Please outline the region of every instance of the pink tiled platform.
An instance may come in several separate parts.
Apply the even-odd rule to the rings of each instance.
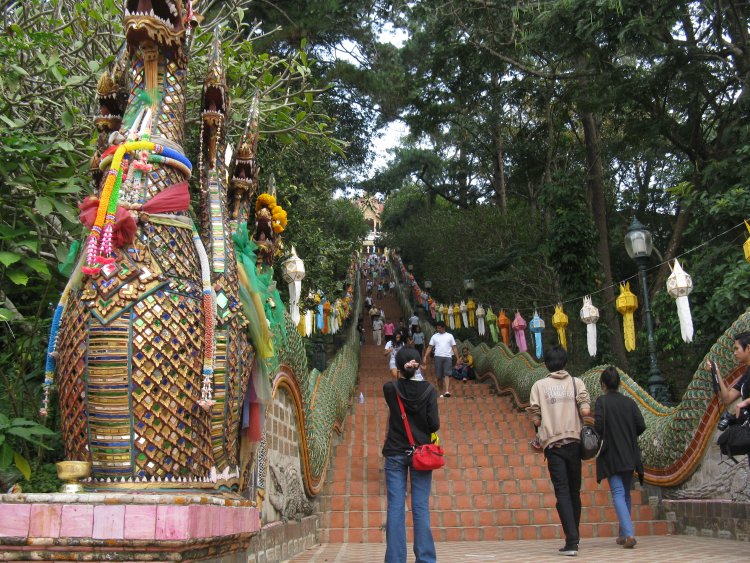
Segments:
[[[76,559],[74,551],[81,550],[90,554],[99,546],[129,551],[143,549],[171,552],[180,551],[181,544],[194,551],[204,548],[210,553],[225,552],[229,549],[238,549],[260,530],[259,510],[247,501],[208,495],[171,495],[100,493],[96,494],[50,494],[0,495],[0,553],[39,552],[41,545],[53,551],[64,545],[71,559]]]

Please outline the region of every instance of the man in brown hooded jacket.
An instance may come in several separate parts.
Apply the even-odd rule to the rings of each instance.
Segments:
[[[581,477],[580,435],[582,427],[581,417],[590,415],[590,397],[583,380],[573,377],[564,369],[567,362],[567,354],[564,348],[555,345],[544,352],[545,365],[550,372],[547,377],[535,382],[530,393],[530,406],[526,409],[531,416],[547,460],[549,473],[557,500],[556,506],[566,539],[565,546],[559,550],[562,555],[577,556],[579,541],[579,526],[581,514],[581,501],[580,497]]]

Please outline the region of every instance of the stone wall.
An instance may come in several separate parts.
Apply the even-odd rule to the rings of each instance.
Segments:
[[[726,458],[722,459],[716,440],[720,431],[716,431],[710,440],[704,456],[693,475],[680,486],[673,489],[664,489],[664,498],[671,499],[719,499],[746,502],[750,502],[750,492],[749,481],[750,477],[747,456],[737,456],[739,463],[735,464]]]
[[[691,499],[693,500],[664,500],[663,505],[668,520],[674,522],[675,532],[679,534],[706,537],[737,540],[746,542],[750,541],[750,503],[729,501],[701,500]]]
[[[320,524],[320,519],[318,515],[304,517],[301,521],[290,521],[286,523],[276,522],[265,526],[258,535],[254,536],[247,552],[247,563],[277,563],[288,559],[318,544],[317,535]]]
[[[276,393],[267,413],[266,424],[267,455],[266,498],[262,506],[261,520],[265,523],[271,523],[285,519],[280,506],[293,502],[292,496],[300,497],[304,495],[301,473],[300,452],[300,425],[293,399],[284,388],[279,388]],[[287,515],[287,519],[292,519],[294,515]]]

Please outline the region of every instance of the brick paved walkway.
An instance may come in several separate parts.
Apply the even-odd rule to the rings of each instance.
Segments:
[[[616,545],[613,538],[597,538],[584,540],[578,557],[574,561],[600,563],[606,561],[652,563],[687,563],[745,561],[749,560],[747,543],[689,536],[652,536],[642,538],[634,549],[628,550]],[[567,559],[560,556],[556,551],[563,545],[560,540],[523,540],[495,542],[446,542],[437,544],[438,561],[443,563],[497,562],[538,563],[553,561],[560,563]],[[292,563],[373,563],[383,561],[385,544],[321,544],[288,561]],[[414,561],[410,550],[408,561]]]

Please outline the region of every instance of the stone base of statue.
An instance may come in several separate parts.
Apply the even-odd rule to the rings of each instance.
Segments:
[[[0,494],[0,559],[7,561],[19,560],[118,561],[181,561],[216,558],[246,551],[251,539],[260,531],[259,510],[249,501],[209,494],[65,493],[43,494]]]

